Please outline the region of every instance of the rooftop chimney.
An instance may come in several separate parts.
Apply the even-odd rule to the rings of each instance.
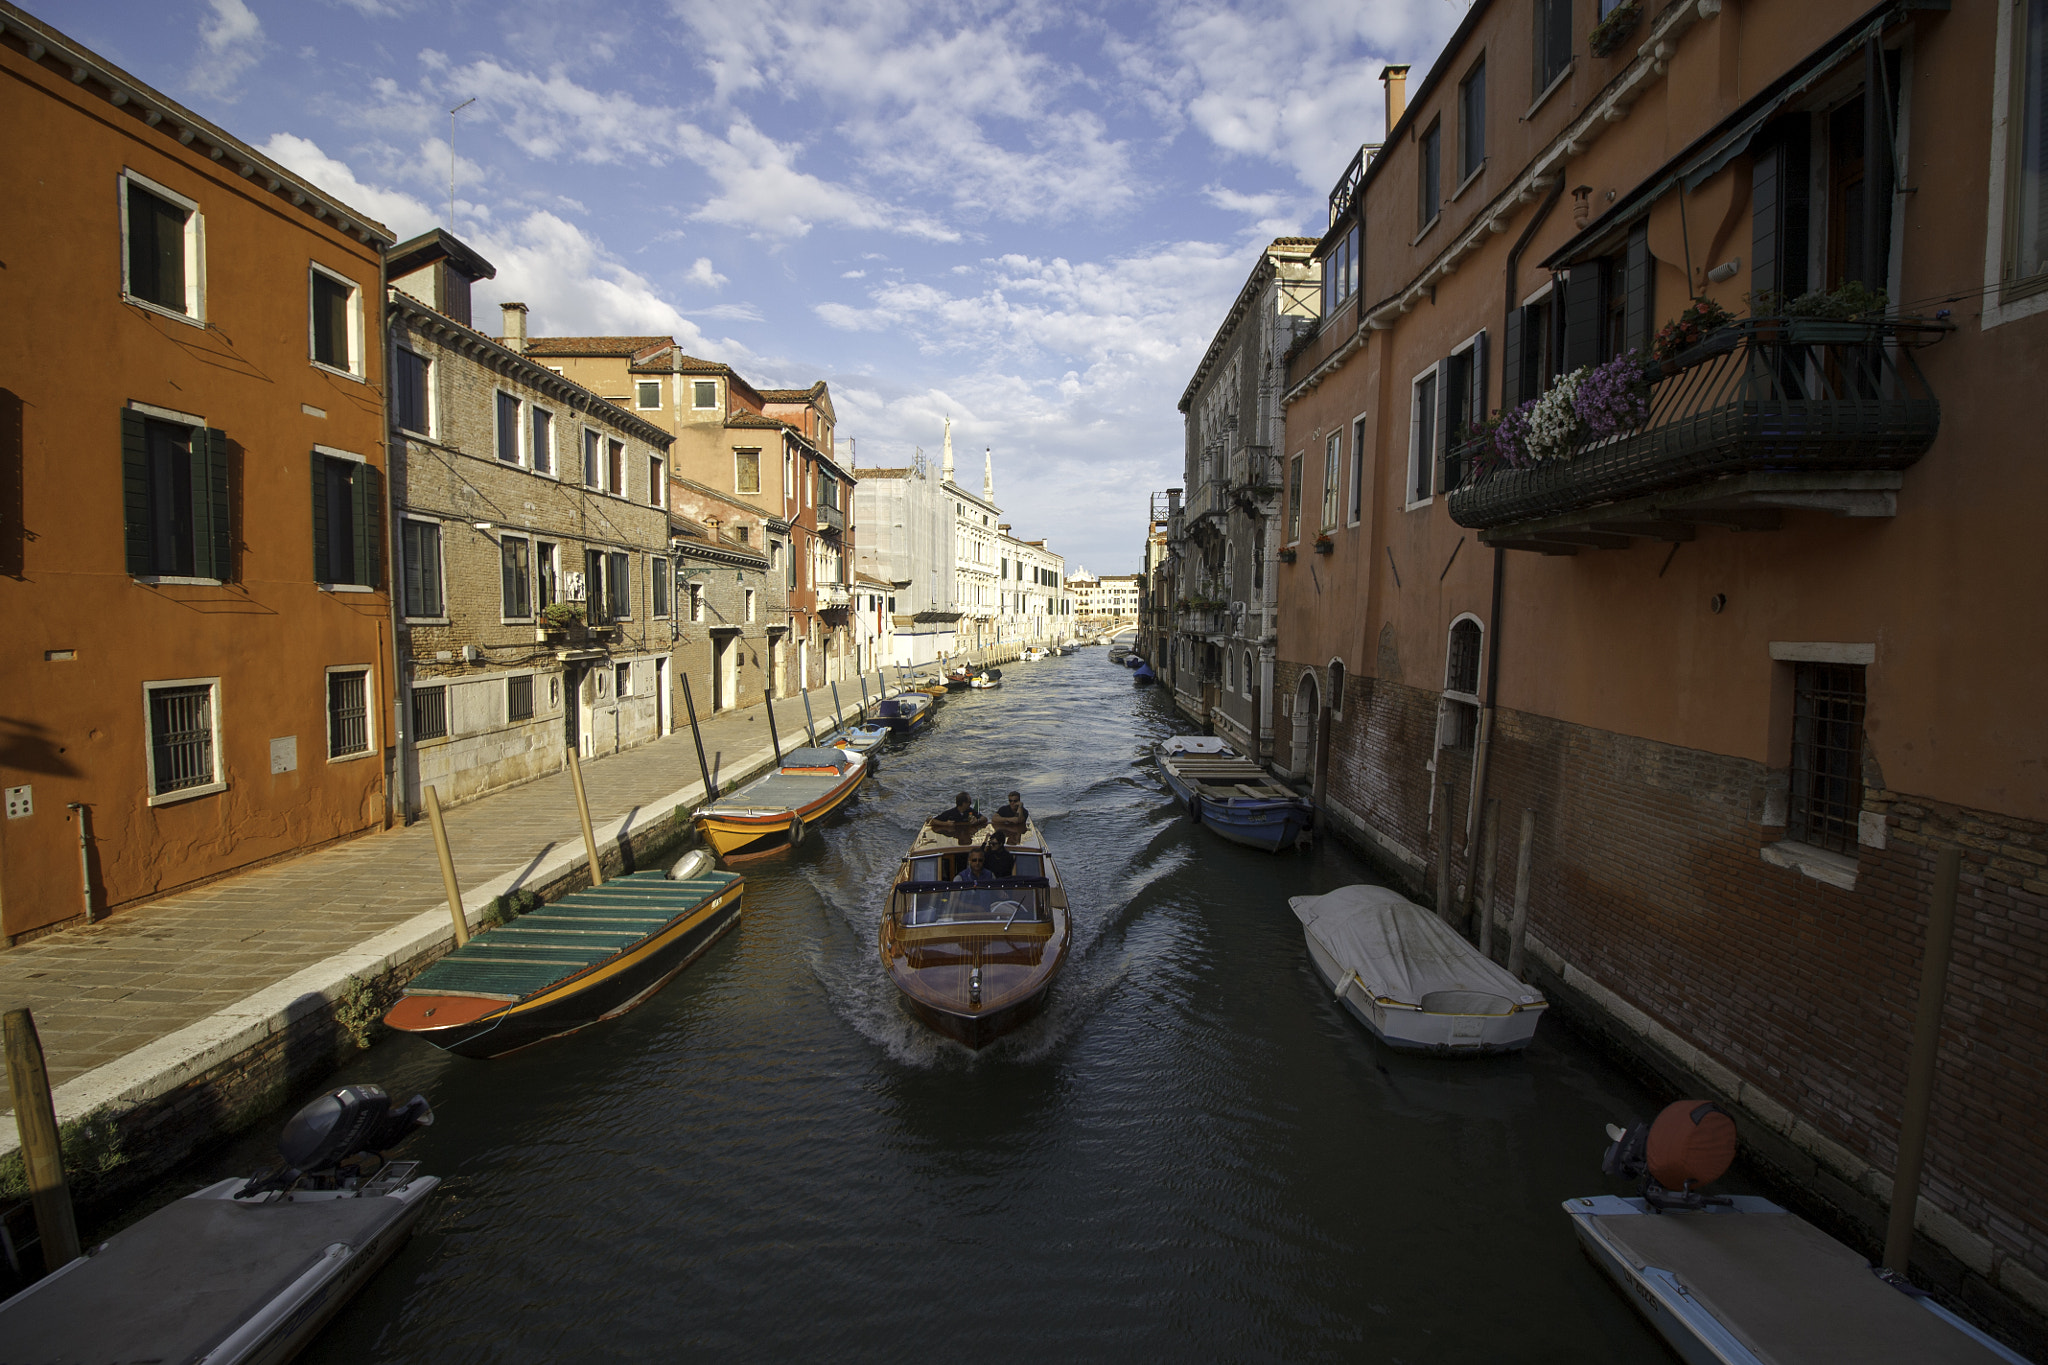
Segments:
[[[508,302],[501,305],[503,337],[506,347],[516,353],[524,355],[527,347],[527,306],[522,302]]]
[[[1391,64],[1383,67],[1381,78],[1386,88],[1386,133],[1390,134],[1405,113],[1406,101],[1405,86],[1409,66],[1405,64]]]

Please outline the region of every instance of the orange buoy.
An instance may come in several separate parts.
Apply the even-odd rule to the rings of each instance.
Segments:
[[[1686,1100],[1669,1104],[1653,1122],[1648,1133],[1645,1154],[1648,1175],[1659,1184],[1672,1191],[1699,1187],[1723,1176],[1732,1164],[1738,1147],[1737,1125],[1729,1114],[1712,1101]]]

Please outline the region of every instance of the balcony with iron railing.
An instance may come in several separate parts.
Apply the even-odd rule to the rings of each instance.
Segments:
[[[846,514],[843,509],[820,502],[816,508],[818,528],[823,534],[843,535],[846,527]]]
[[[841,611],[848,609],[851,604],[851,590],[849,584],[821,582],[814,585],[817,608],[820,612]]]
[[[1487,435],[1472,436],[1454,448],[1446,462],[1450,516],[1492,545],[1565,555],[1582,548],[1623,548],[1636,537],[1670,541],[1691,539],[1698,524],[1775,530],[1785,510],[1816,510],[1857,517],[1891,517],[1904,471],[1930,448],[1939,430],[1940,407],[1910,351],[1939,339],[1947,325],[1902,320],[1856,321],[1820,318],[1749,318],[1730,324],[1670,361],[1647,363],[1648,416],[1629,429],[1603,435],[1581,434],[1553,458],[1510,463]]]
[[[1280,490],[1280,463],[1267,446],[1243,446],[1231,456],[1228,477],[1228,492],[1238,499],[1262,500],[1277,496]]]

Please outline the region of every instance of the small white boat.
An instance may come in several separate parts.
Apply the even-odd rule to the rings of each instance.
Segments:
[[[1020,654],[1020,660],[1026,662],[1037,662],[1049,657],[1049,651],[1039,647],[1028,647]]]
[[[1353,884],[1320,896],[1291,898],[1289,904],[1304,925],[1307,948],[1317,971],[1346,1009],[1389,1046],[1399,1049],[1466,1055],[1516,1050],[1529,1045],[1547,1002],[1541,994],[1488,959],[1430,911],[1383,887]]]
[[[417,1173],[418,1162],[385,1162],[383,1154],[433,1118],[423,1097],[397,1106],[376,1086],[348,1086],[307,1104],[286,1126],[280,1147],[286,1165],[263,1177],[225,1180],[164,1206],[0,1304],[0,1356],[9,1361],[203,1361],[211,1365],[271,1365],[291,1359],[406,1241],[440,1180]]]

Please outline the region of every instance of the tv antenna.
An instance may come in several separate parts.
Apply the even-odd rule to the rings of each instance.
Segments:
[[[476,102],[477,97],[471,97],[449,110],[450,126],[449,146],[450,150],[449,194],[449,231],[452,236],[455,231],[455,199],[456,157],[454,139],[456,114]]]

